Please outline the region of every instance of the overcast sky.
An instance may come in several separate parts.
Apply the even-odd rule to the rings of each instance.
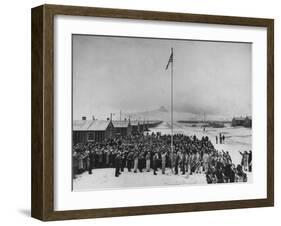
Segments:
[[[178,112],[187,112],[200,114],[204,113],[208,114],[232,116],[251,115],[251,43],[237,43],[158,39],[90,36],[82,35],[73,35],[73,119],[79,119],[83,116],[91,117],[93,115],[100,119],[104,119],[112,113],[125,112],[139,112],[156,109],[161,106],[170,107],[171,85],[170,68],[165,70],[170,54],[170,48],[174,47],[174,110]]]

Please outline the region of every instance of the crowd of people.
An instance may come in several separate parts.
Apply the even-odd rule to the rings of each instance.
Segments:
[[[247,176],[246,171],[251,171],[251,158],[252,160],[251,152],[246,152],[242,153],[242,161],[240,165],[235,166],[232,161],[230,154],[226,151],[220,151],[216,150],[209,138],[206,136],[199,139],[195,136],[188,136],[181,134],[177,134],[173,136],[173,149],[171,146],[171,135],[151,134],[141,134],[132,136],[109,139],[100,142],[78,143],[73,146],[73,178],[76,178],[76,175],[86,171],[90,174],[94,173],[94,170],[100,168],[115,168],[115,177],[119,177],[125,169],[129,172],[134,173],[151,172],[155,175],[159,174],[166,174],[167,169],[172,175],[183,174],[189,175],[205,173],[207,183],[247,182]]]

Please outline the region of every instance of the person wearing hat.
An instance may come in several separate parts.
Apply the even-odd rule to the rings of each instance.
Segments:
[[[156,175],[158,174],[156,173],[157,171],[158,158],[158,154],[156,153],[154,153],[153,158],[153,174]]]
[[[131,172],[131,168],[133,167],[133,153],[134,152],[130,151],[127,156],[127,164],[128,172]]]
[[[146,171],[149,172],[150,170],[150,163],[151,153],[149,152],[148,151],[145,157],[146,161]]]
[[[165,174],[166,162],[166,152],[163,151],[161,155],[161,162],[162,170],[162,174]]]
[[[248,167],[250,168],[248,168],[250,173],[251,171],[252,173],[252,152],[250,149],[248,157]]]
[[[178,168],[180,160],[180,157],[179,152],[175,152],[177,153],[174,153],[175,157],[175,175],[179,174],[178,173]]]
[[[134,161],[134,170],[133,168],[134,173],[137,173],[138,166],[138,162],[139,158],[138,153],[136,150],[133,157]]]
[[[115,177],[118,177],[121,173],[120,174],[121,159],[121,154],[122,153],[118,152],[115,158]]]
[[[145,167],[145,160],[144,153],[142,150],[139,155],[138,166],[139,172],[143,172],[142,171]]]
[[[170,167],[171,169],[171,173],[174,174],[175,163],[176,159],[176,153],[174,152],[170,152],[169,156],[171,164]]]
[[[92,174],[92,170],[94,167],[94,152],[95,151],[91,150],[88,156],[89,160],[88,174]]]
[[[186,165],[186,152],[184,151],[183,150],[181,162],[181,167],[182,175],[184,175],[186,171],[186,167],[185,169]]]

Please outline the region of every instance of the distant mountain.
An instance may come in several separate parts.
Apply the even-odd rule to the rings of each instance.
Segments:
[[[160,108],[158,110],[161,112],[168,112],[168,111],[164,106],[160,106]]]
[[[131,119],[136,120],[153,120],[170,121],[171,119],[171,117],[170,110],[169,110],[164,106],[160,106],[159,108],[152,110],[140,112],[130,113],[126,114],[126,117],[131,117]],[[174,120],[185,120],[198,118],[196,114],[188,113],[182,113],[174,112]]]
[[[127,119],[130,116],[132,120],[153,120],[170,121],[171,117],[170,110],[169,110],[164,106],[160,106],[159,108],[152,110],[145,111],[141,112],[128,113],[124,115]],[[188,120],[199,121],[203,120],[203,113],[201,114],[202,115],[188,112],[178,112],[174,111],[173,118],[174,116],[174,121],[184,120]],[[215,121],[223,121],[230,120],[230,117],[219,115],[206,115],[206,121],[210,120]]]

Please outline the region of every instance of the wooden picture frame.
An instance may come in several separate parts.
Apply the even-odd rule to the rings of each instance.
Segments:
[[[32,188],[31,213],[32,217],[45,221],[58,220],[91,218],[152,214],[157,214],[181,212],[244,208],[274,206],[274,19],[236,17],[174,13],[117,9],[84,7],[53,5],[43,5],[32,9],[32,117]],[[209,24],[249,26],[262,27],[267,28],[267,161],[267,198],[263,199],[255,199],[232,201],[226,201],[195,203],[184,203],[164,205],[143,206],[114,208],[88,209],[63,211],[54,211],[54,154],[53,149],[54,111],[54,27],[54,15],[65,15],[78,16],[118,18],[178,22],[204,23]]]

